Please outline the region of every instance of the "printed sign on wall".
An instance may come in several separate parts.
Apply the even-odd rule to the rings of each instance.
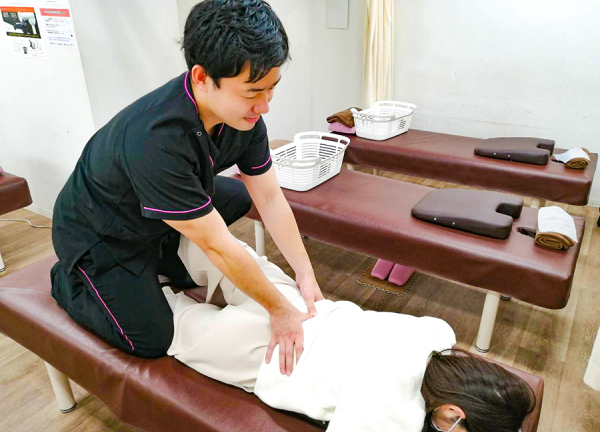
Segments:
[[[2,16],[2,24],[7,37],[10,52],[14,55],[35,58],[47,58],[39,27],[37,16],[33,7],[17,6],[0,6],[0,12]]]
[[[41,19],[44,26],[47,37],[48,44],[52,46],[71,48],[75,48],[76,44],[75,33],[73,23],[69,9],[59,8],[42,8],[40,10]]]

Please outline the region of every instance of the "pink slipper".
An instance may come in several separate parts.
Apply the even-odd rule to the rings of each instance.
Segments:
[[[371,276],[379,279],[384,280],[389,276],[395,264],[392,262],[379,259],[373,268],[371,272]]]
[[[403,286],[410,278],[414,274],[414,269],[397,264],[395,264],[390,274],[388,279],[390,282],[400,286]]]

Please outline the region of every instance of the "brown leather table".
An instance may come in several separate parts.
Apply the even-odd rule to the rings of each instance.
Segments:
[[[382,141],[373,141],[353,135],[340,134],[348,137],[351,141],[345,153],[345,162],[404,174],[526,196],[574,205],[587,205],[598,160],[598,154],[591,154],[591,162],[584,171],[565,168],[564,164],[550,160],[547,165],[536,165],[493,159],[474,154],[474,148],[478,146],[482,139],[410,129],[407,133]],[[561,153],[567,150],[556,148],[555,153]]]
[[[291,207],[302,234],[344,248],[397,263],[448,279],[514,297],[528,303],[552,309],[564,308],[568,301],[584,228],[584,218],[574,217],[579,242],[567,251],[551,250],[535,245],[534,239],[517,231],[521,227],[535,230],[538,210],[524,206],[520,218],[514,221],[509,239],[499,240],[436,225],[419,220],[411,216],[411,208],[433,188],[349,170],[342,168],[341,173],[306,193],[282,189]],[[246,217],[261,220],[254,206]]]
[[[9,173],[5,172],[0,175],[0,215],[25,207],[31,204],[32,200],[27,182],[24,178],[16,176]]]
[[[25,179],[6,172],[0,173],[0,215],[20,209],[31,204],[32,200],[27,182]],[[0,256],[0,273],[4,271],[5,267],[1,255]]]
[[[149,360],[131,356],[112,347],[70,318],[50,295],[50,268],[58,259],[53,255],[0,279],[0,331],[37,355],[94,395],[124,422],[146,431],[189,432],[196,431],[223,432],[254,431],[258,432],[319,431],[324,429],[297,415],[272,409],[252,394],[205,377],[172,357],[165,357]],[[24,417],[36,413],[23,413]]]
[[[271,409],[253,395],[203,376],[171,357],[149,360],[136,358],[111,347],[89,331],[75,323],[56,303],[50,295],[49,271],[57,258],[53,255],[0,279],[0,331],[37,355],[94,395],[124,422],[146,431],[157,432],[190,432],[195,431],[243,432],[323,431],[322,427],[295,414]],[[537,407],[523,425],[522,432],[537,432],[545,382],[540,377],[503,365],[507,369],[525,379],[536,393]],[[23,412],[23,416],[35,414]]]

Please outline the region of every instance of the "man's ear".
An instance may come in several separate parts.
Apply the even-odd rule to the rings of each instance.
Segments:
[[[196,89],[203,92],[207,92],[208,86],[213,85],[213,81],[208,75],[203,67],[199,65],[194,65],[191,71],[191,80],[194,87]]]

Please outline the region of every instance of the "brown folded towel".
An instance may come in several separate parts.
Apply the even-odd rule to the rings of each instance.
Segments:
[[[574,158],[569,161],[565,164],[566,168],[582,170],[586,168],[589,163],[588,159],[582,158]],[[588,149],[582,148],[583,151],[590,157],[590,153]]]
[[[535,243],[540,246],[556,250],[567,250],[575,244],[573,240],[563,234],[551,232],[540,233],[536,227]]]
[[[342,111],[338,112],[327,118],[327,122],[330,123],[338,122],[349,128],[355,127],[354,118],[351,111],[350,111],[352,107]],[[361,111],[361,108],[354,107],[356,110]]]

